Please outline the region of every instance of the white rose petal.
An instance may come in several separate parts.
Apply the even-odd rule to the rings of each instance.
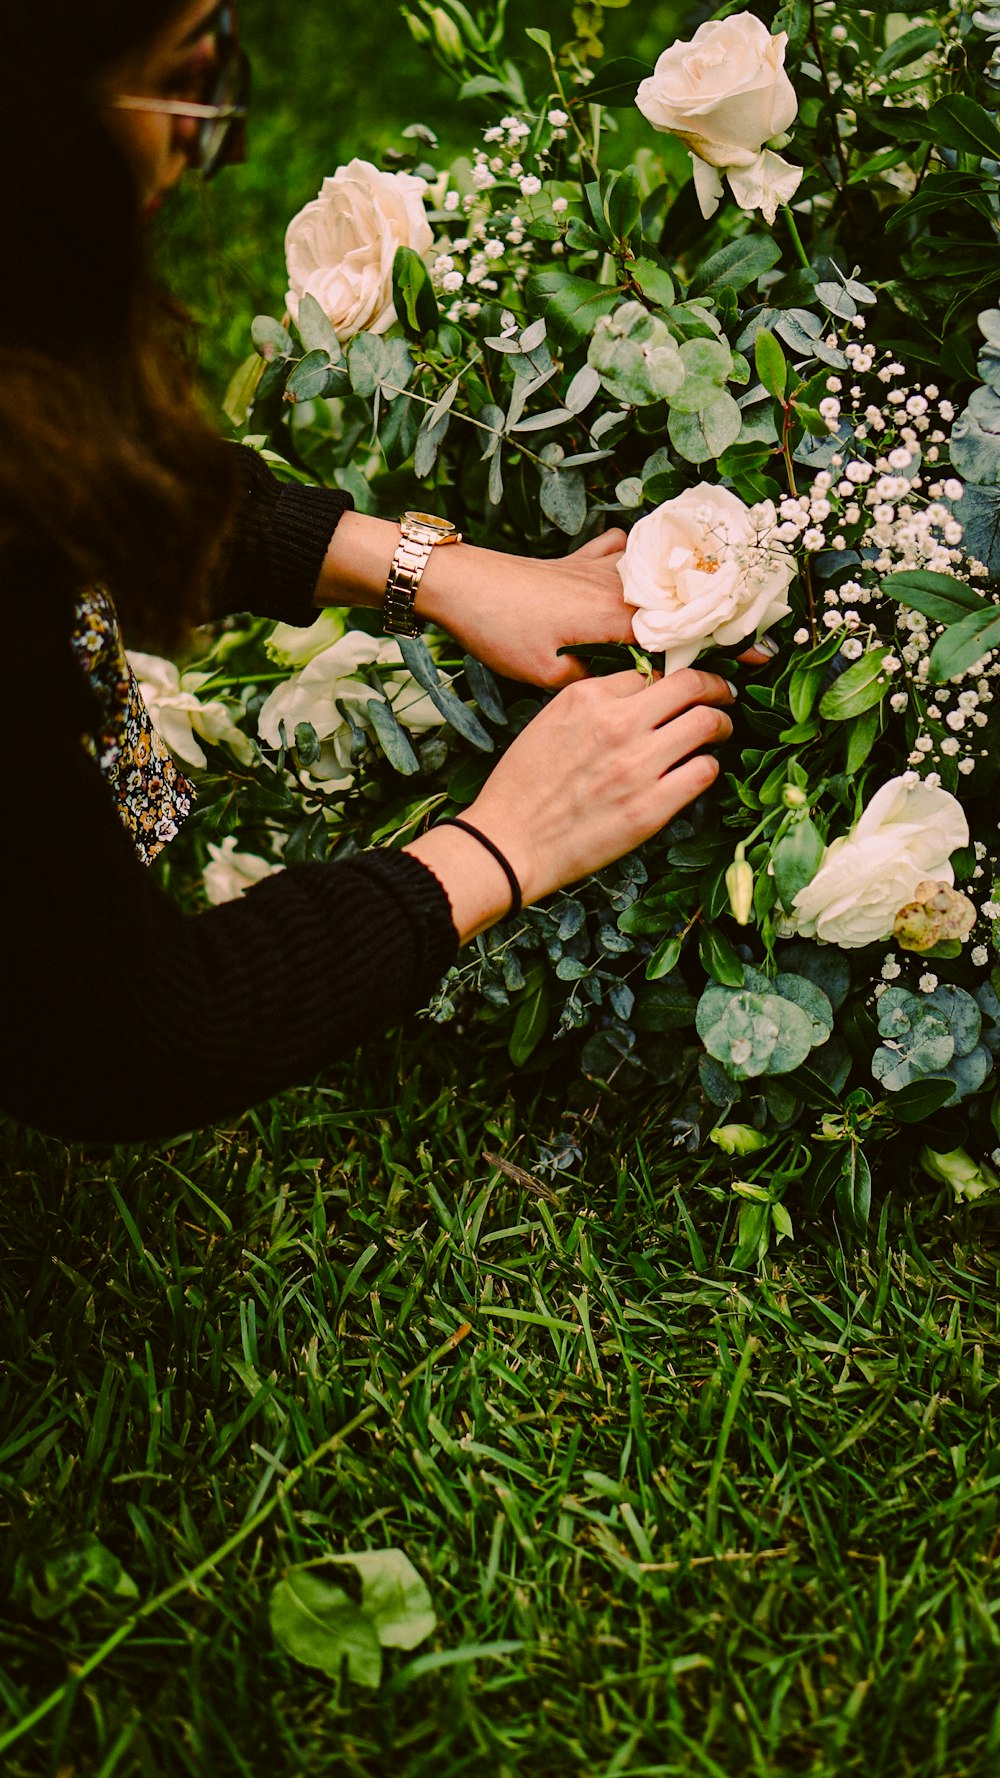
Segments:
[[[172,753],[187,764],[199,768],[207,765],[207,758],[195,736],[225,746],[242,764],[249,764],[254,757],[253,743],[236,725],[228,707],[219,700],[203,701],[195,694],[213,676],[205,673],[181,673],[174,663],[144,652],[129,651],[127,658],[138,683],[153,726]]]
[[[947,791],[925,784],[910,773],[886,782],[875,795],[852,831],[826,848],[816,875],[794,898],[793,914],[800,934],[847,948],[857,948],[891,935],[896,914],[912,897],[918,883],[925,879],[954,883],[951,853],[969,843],[968,823],[959,801]]]
[[[354,630],[311,659],[303,669],[273,689],[259,712],[258,731],[262,742],[277,750],[282,744],[282,724],[286,744],[293,745],[297,726],[309,723],[321,745],[320,759],[308,768],[312,777],[319,781],[336,780],[339,785],[348,781],[351,768],[351,728],[338,704],[350,702],[355,723],[364,724],[364,706],[379,695],[360,675],[362,667],[380,665],[400,668],[385,679],[383,688],[399,719],[411,732],[418,733],[440,725],[443,719],[433,703],[403,667],[399,645],[394,640],[373,637]]]
[[[803,169],[793,165],[771,151],[765,149],[747,168],[735,167],[727,169],[727,178],[734,197],[741,208],[747,211],[760,210],[769,225],[774,225],[778,206],[789,204],[803,176]]]
[[[631,626],[640,646],[665,653],[667,673],[689,664],[709,645],[727,646],[751,634],[759,634],[790,610],[786,591],[796,571],[793,556],[770,534],[761,535],[752,523],[749,509],[732,491],[702,483],[667,502],[634,524],[618,567],[626,601],[638,608]]]
[[[307,293],[315,297],[341,340],[349,340],[361,330],[383,333],[397,320],[392,298],[392,269],[396,250],[403,245],[426,257],[433,246],[433,234],[424,209],[425,181],[411,174],[383,172],[364,160],[355,159],[324,180],[319,196],[294,217],[288,228],[285,245],[289,284],[286,303],[293,320],[297,319],[299,303]]]

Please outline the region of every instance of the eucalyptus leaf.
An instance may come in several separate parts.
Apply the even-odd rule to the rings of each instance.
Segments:
[[[261,315],[254,318],[251,327],[251,339],[260,357],[269,362],[277,358],[286,358],[292,356],[295,351],[294,343],[286,328],[270,316]]]
[[[500,726],[506,726],[509,720],[494,677],[488,668],[471,654],[463,656],[463,668],[472,694],[478,706],[489,719]]]
[[[568,535],[575,536],[583,528],[587,514],[586,482],[580,470],[555,470],[542,472],[540,499],[543,512],[558,528]]]
[[[419,761],[408,735],[400,724],[387,700],[377,697],[366,702],[363,707],[363,714],[373,731],[380,747],[392,767],[402,775],[409,776],[419,771]]]
[[[300,298],[296,323],[297,330],[307,351],[324,350],[335,365],[343,362],[343,350],[337,333],[314,295],[307,293]]]
[[[739,439],[742,422],[741,412],[735,400],[727,393],[721,393],[708,409],[696,414],[681,413],[672,408],[669,415],[668,428],[671,441],[678,453],[688,461],[697,464],[719,456]]]

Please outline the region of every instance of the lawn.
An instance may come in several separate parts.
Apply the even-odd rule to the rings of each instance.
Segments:
[[[730,1269],[732,1218],[698,1192],[650,1103],[580,1102],[571,1170],[548,1167],[560,1078],[539,1076],[532,1088],[470,1077],[467,1059],[420,1032],[229,1127],[156,1150],[80,1151],[9,1127],[5,1144],[2,1283],[8,1357],[2,1384],[5,1620],[0,1634],[5,1770],[10,1773],[279,1773],[567,1775],[866,1773],[868,1778],[995,1773],[1000,1752],[996,1563],[999,1469],[993,1419],[998,1353],[996,1213],[911,1214],[887,1201],[876,1244],[850,1256],[809,1228],[758,1277]],[[402,1547],[427,1582],[439,1623],[414,1653],[389,1651],[380,1691],[329,1678],[284,1655],[268,1628],[268,1594],[287,1568],[351,1549]],[[106,1578],[72,1599],[65,1548],[86,1533],[97,1537],[138,1588],[135,1598],[113,1599]],[[91,1672],[83,1666],[140,1606],[140,1620]],[[17,1724],[55,1695],[58,1704],[19,1738]]]

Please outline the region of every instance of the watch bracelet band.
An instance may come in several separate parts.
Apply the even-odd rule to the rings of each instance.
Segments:
[[[434,544],[430,540],[423,541],[408,537],[405,528],[391,563],[382,606],[383,627],[386,633],[414,638],[421,634],[422,627],[414,612],[415,598]]]

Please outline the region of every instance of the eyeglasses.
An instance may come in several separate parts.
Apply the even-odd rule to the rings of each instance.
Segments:
[[[144,96],[115,95],[110,102],[117,109],[153,113],[200,121],[200,126],[191,159],[192,168],[199,171],[204,179],[209,179],[224,166],[246,161],[246,124],[250,94],[250,71],[248,59],[239,42],[234,3],[224,3],[219,9],[215,30],[216,49],[210,84],[204,102],[152,98]]]

